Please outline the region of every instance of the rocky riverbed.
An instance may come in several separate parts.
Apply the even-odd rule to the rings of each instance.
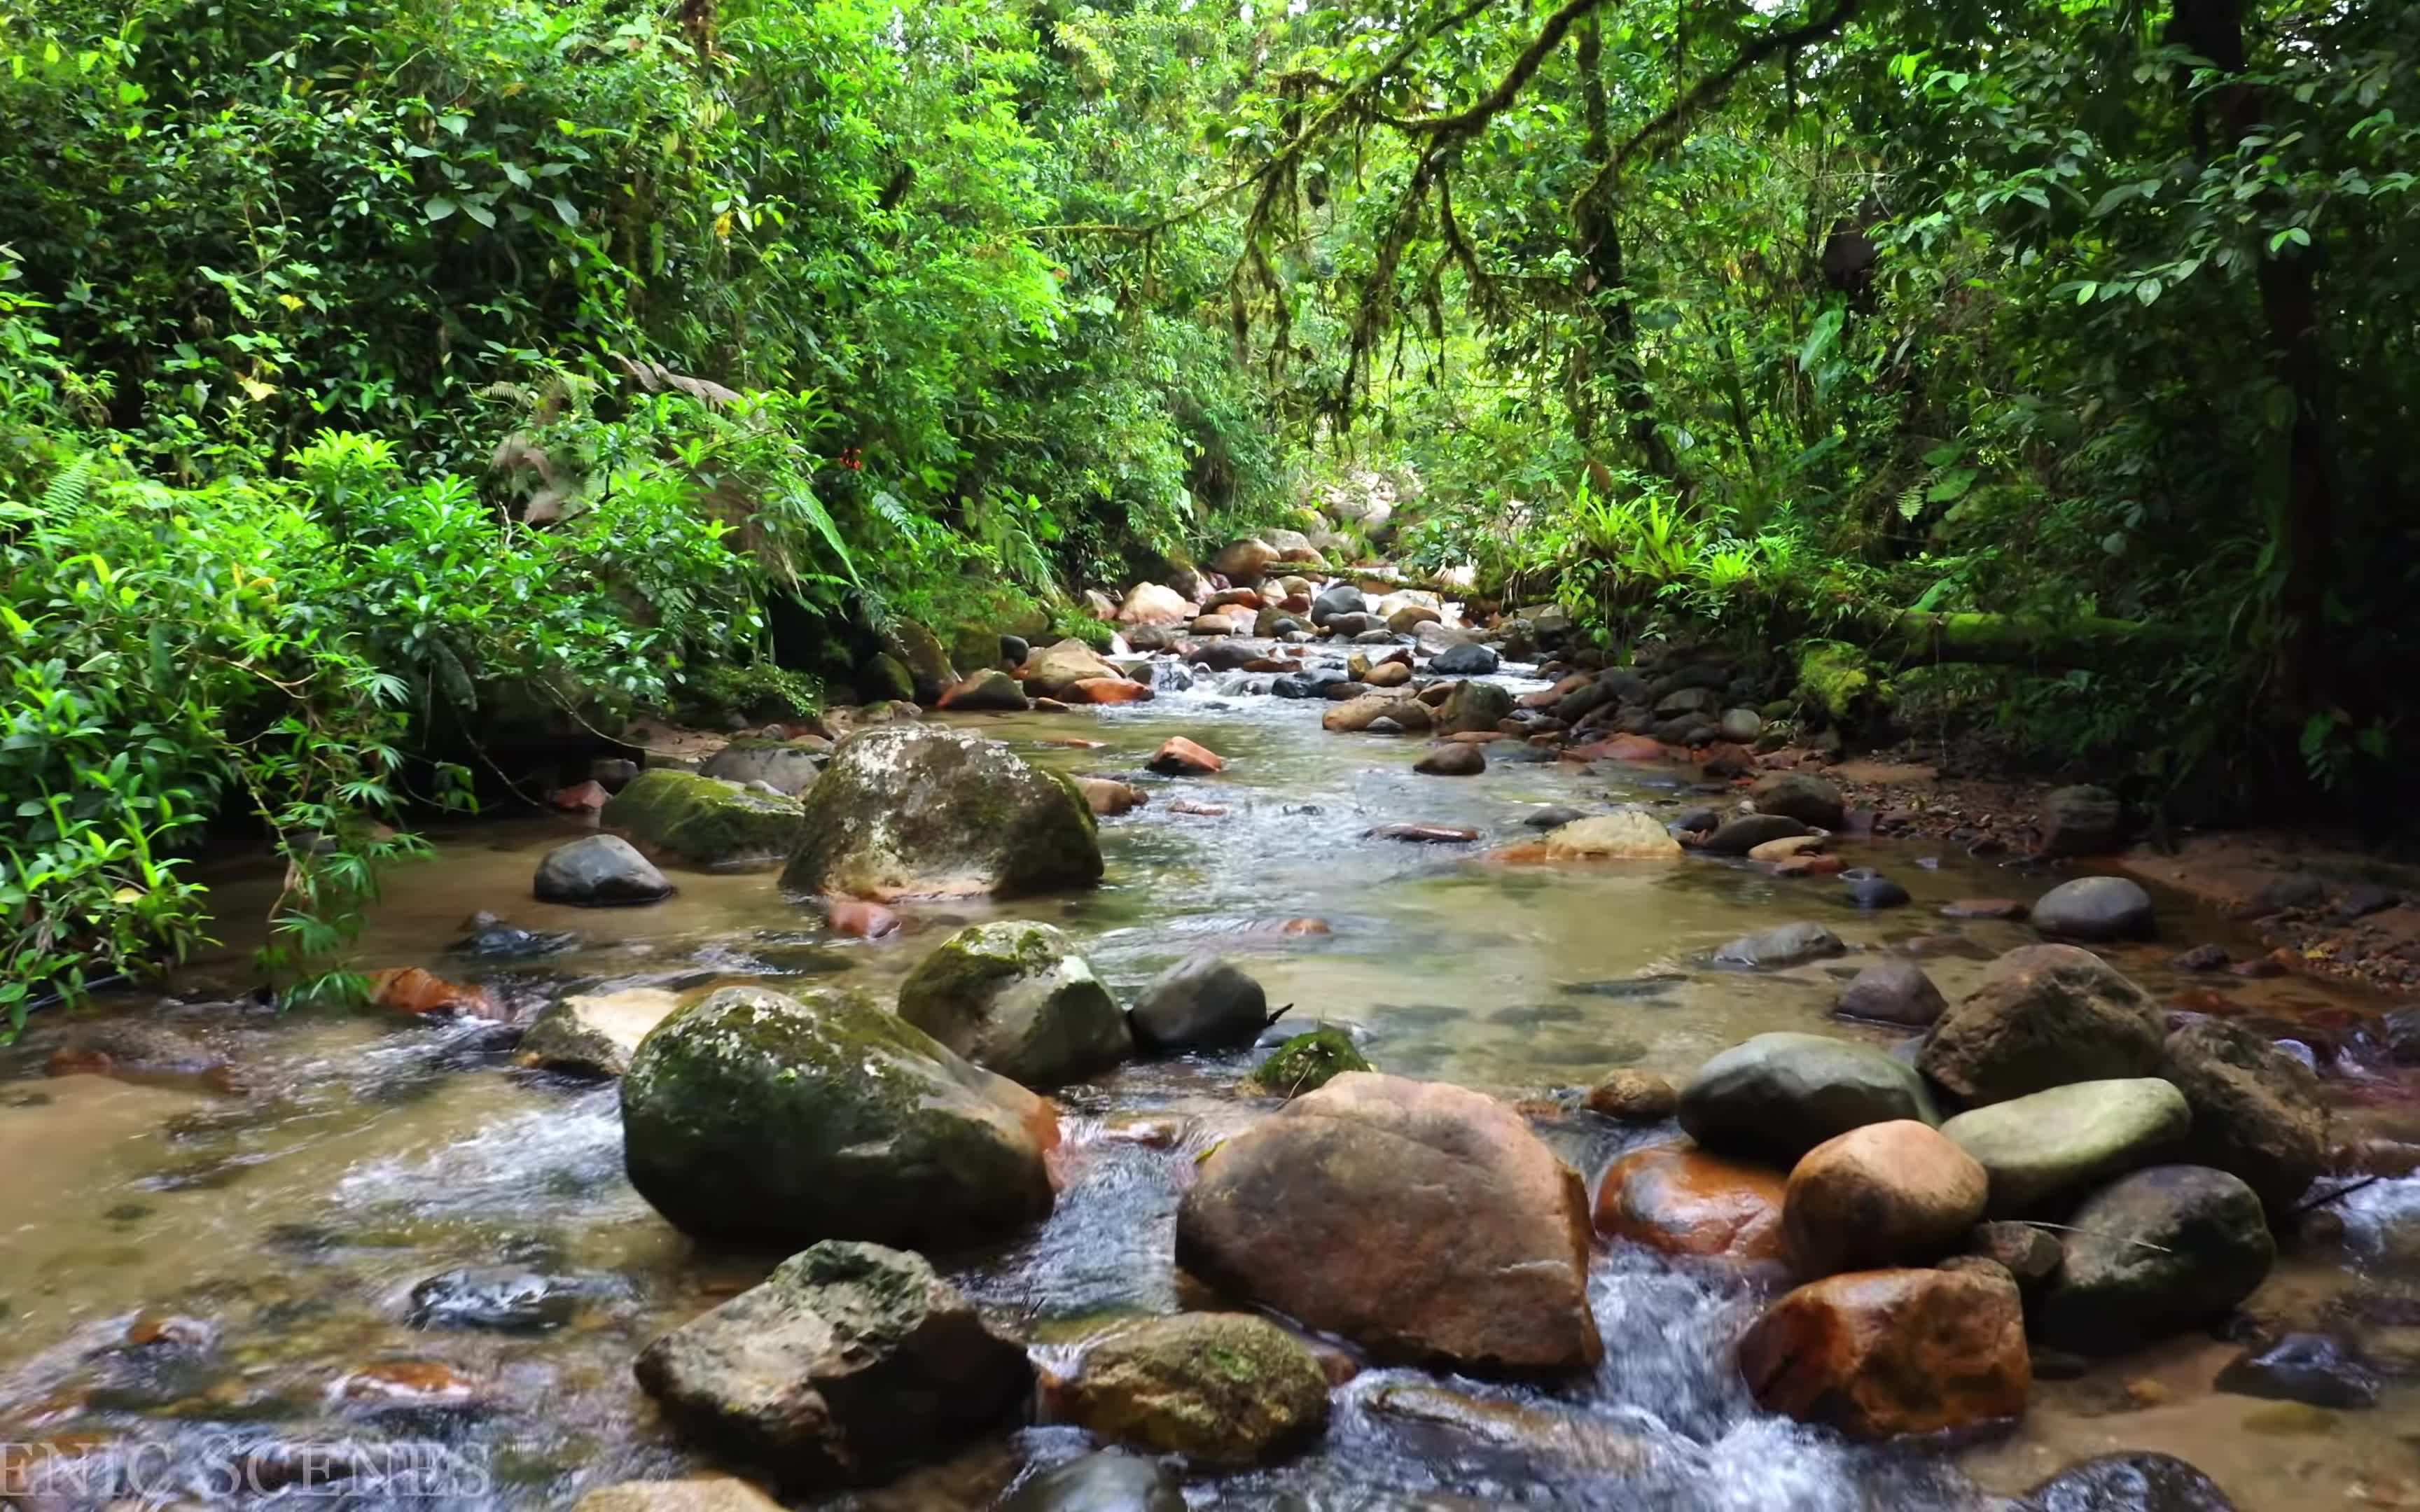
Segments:
[[[2380,1000],[2303,978],[2197,969],[2191,946],[2258,955],[2245,924],[2175,893],[2133,895],[2048,863],[1863,832],[1797,767],[1759,769],[1746,687],[1689,700],[1483,645],[1329,600],[1354,643],[1249,641],[1187,624],[1157,656],[1094,667],[1072,652],[852,741],[738,742],[712,791],[664,782],[601,816],[644,856],[597,846],[579,817],[465,828],[392,879],[358,950],[385,1007],[269,1015],[197,969],[177,997],[45,1023],[0,1059],[0,1472],[30,1505],[686,1506],[1070,1507],[2268,1508],[2419,1505],[2420,1117]],[[1666,729],[1520,730],[1596,687]],[[750,1482],[620,1490],[723,1470]]]

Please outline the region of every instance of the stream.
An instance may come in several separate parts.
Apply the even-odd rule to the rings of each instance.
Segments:
[[[214,877],[227,944],[192,968],[178,999],[101,1005],[197,1032],[228,1049],[238,1080],[44,1075],[59,1013],[0,1056],[0,1493],[32,1506],[567,1506],[595,1487],[704,1468],[659,1420],[628,1368],[645,1341],[761,1278],[770,1258],[703,1251],[657,1217],[624,1180],[615,1091],[517,1070],[490,1026],[211,1002],[210,980],[234,983],[274,877]],[[1323,733],[1324,704],[1202,690],[1123,708],[959,718],[1047,767],[1132,779],[1152,802],[1101,825],[1109,878],[1095,892],[1003,903],[908,905],[903,937],[839,939],[759,873],[675,872],[678,895],[651,908],[586,912],[531,901],[538,856],[581,830],[566,820],[504,820],[438,834],[435,858],[395,870],[355,950],[364,968],[423,964],[526,1008],[564,991],[836,980],[881,997],[957,925],[992,917],[1037,918],[1066,928],[1122,995],[1195,949],[1243,963],[1296,1026],[1349,1025],[1381,1071],[1561,1103],[1617,1066],[1684,1076],[1707,1056],[1763,1030],[1803,1029],[1891,1044],[1903,1036],[1828,1016],[1839,982],[1880,951],[1914,953],[1953,1000],[1996,954],[2035,938],[2023,924],[1942,918],[1950,899],[2037,896],[2061,875],[1878,840],[1842,847],[1907,887],[1911,906],[1861,915],[1828,880],[1777,881],[1741,862],[1519,868],[1483,858],[1544,805],[1697,804],[1684,772],[1521,761],[1500,742],[1476,779],[1413,775],[1424,740]],[[1606,1360],[1591,1380],[1549,1390],[1456,1381],[1492,1432],[1380,1411],[1387,1387],[1439,1378],[1368,1370],[1340,1388],[1325,1440],[1273,1467],[1187,1478],[1192,1506],[1315,1509],[1573,1507],[1837,1511],[1989,1507],[2076,1459],[2118,1449],[2158,1449],[2199,1465],[2245,1510],[2420,1505],[2420,1392],[2392,1375],[2376,1408],[2329,1412],[2212,1391],[2236,1344],[2189,1336],[2038,1386],[2024,1422],[1981,1441],[1862,1449],[1754,1409],[1731,1354],[1761,1298],[1723,1273],[1600,1243],[1591,1284]],[[1237,1089],[1252,1054],[1138,1061],[1067,1091],[1056,1212],[1020,1243],[935,1263],[1054,1370],[1071,1370],[1086,1338],[1124,1318],[1200,1304],[1171,1265],[1174,1207],[1191,1160],[1277,1105]],[[2420,1363],[2420,1180],[2382,1180],[2340,1200],[2341,1236],[2291,1244],[2253,1308],[2345,1320],[2381,1363]],[[2383,1005],[2308,980],[2185,977],[2165,963],[2187,944],[2250,941],[2242,927],[2162,894],[2162,944],[2105,952],[2155,995],[2218,993],[2254,1017],[2310,1026],[2345,1135],[2420,1136],[2407,1087],[2330,1058],[2349,1022]],[[988,1508],[1024,1470],[1086,1453],[1082,1432],[1043,1425],[884,1486],[806,1504],[890,1509]],[[560,1306],[523,1331],[454,1326],[423,1306],[432,1276],[508,1264],[561,1280]],[[1760,975],[1712,969],[1715,946],[1800,918],[1827,924],[1854,948],[1847,959]],[[473,909],[581,936],[576,949],[522,962],[475,963],[445,953]],[[1539,1132],[1590,1180],[1624,1148],[1671,1135],[1532,1104]],[[1229,760],[1216,778],[1146,776],[1142,760],[1171,734],[1190,735]],[[1364,833],[1397,821],[1473,827],[1481,844],[1410,844]]]

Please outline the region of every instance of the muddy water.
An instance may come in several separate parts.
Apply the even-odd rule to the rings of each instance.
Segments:
[[[29,1473],[44,1505],[286,1504],[318,1478],[318,1505],[564,1506],[598,1483],[695,1468],[630,1384],[628,1363],[644,1340],[761,1275],[766,1259],[701,1252],[658,1221],[622,1180],[613,1093],[518,1072],[480,1030],[206,1005],[124,1008],[208,1036],[234,1057],[244,1091],[40,1074],[49,1025],[0,1059],[0,1493]],[[1482,859],[1544,804],[1695,803],[1670,773],[1499,761],[1472,780],[1414,776],[1415,743],[1320,732],[1321,704],[1194,693],[1103,714],[986,718],[980,727],[1047,766],[1135,779],[1153,802],[1103,826],[1109,879],[1096,893],[1014,905],[1073,931],[1112,984],[1128,989],[1194,949],[1243,957],[1295,1024],[1349,1024],[1382,1069],[1532,1098],[1582,1086],[1617,1065],[1679,1072],[1747,1034],[1783,1027],[1893,1041],[1824,1015],[1839,980],[1878,951],[1915,952],[1951,995],[2028,931],[1938,916],[1950,898],[2034,895],[2056,878],[1885,842],[1854,849],[1914,893],[1913,907],[1859,916],[1824,882],[1783,883],[1714,860],[1553,872]],[[1622,1249],[1600,1256],[1593,1288],[1609,1357],[1595,1380],[1549,1395],[1459,1382],[1481,1396],[1559,1414],[1554,1431],[1494,1443],[1377,1410],[1409,1372],[1367,1373],[1342,1390],[1324,1445],[1279,1468],[1192,1483],[1194,1505],[1342,1507],[1978,1508],[2081,1456],[2157,1447],[2200,1463],[2247,1509],[2420,1504],[2420,1394],[2397,1385],[2374,1411],[2317,1413],[2210,1392],[2231,1346],[2187,1339],[2038,1389],[2036,1409],[2013,1435],[1981,1443],[1861,1452],[1753,1411],[1729,1356],[1758,1299],[1733,1283]],[[572,988],[833,978],[881,995],[955,925],[991,915],[985,904],[910,909],[907,936],[882,945],[830,938],[764,874],[678,873],[679,896],[652,909],[586,913],[529,901],[535,859],[571,831],[535,821],[469,828],[391,877],[357,952],[365,968],[412,964],[480,978],[520,1006]],[[1052,1219],[1022,1244],[943,1261],[958,1282],[1063,1368],[1103,1325],[1182,1304],[1170,1259],[1174,1203],[1190,1157],[1274,1105],[1235,1093],[1243,1055],[1138,1064],[1069,1092],[1063,1196]],[[2420,1365],[2420,1182],[2390,1181],[2350,1197],[2343,1241],[2297,1252],[2255,1306],[2350,1319],[2380,1350]],[[414,1288],[443,1272],[505,1265],[557,1278],[568,1298],[539,1332],[411,1326]],[[1081,1453],[1080,1434],[1044,1426],[843,1505],[985,1507],[1024,1465]],[[1824,921],[1856,949],[1848,960],[1755,977],[1710,969],[1706,957],[1730,936],[1797,918]],[[467,911],[483,907],[583,942],[542,960],[475,966],[443,953]],[[2375,1009],[2299,981],[2223,981],[2243,1012],[2326,1026]],[[2165,944],[2116,957],[2155,992],[2211,991],[2164,967],[2177,944],[2238,936],[2179,902],[2164,919]],[[1181,732],[1229,756],[1219,778],[1162,779],[1140,772],[1151,748]],[[1584,1117],[1541,1117],[1544,1134],[1591,1177],[1628,1139]],[[2395,1087],[2336,1079],[2355,1127],[2411,1135]],[[235,877],[225,887],[230,955],[195,971],[231,980],[245,918],[270,884]],[[1414,846],[1364,832],[1405,820],[1479,829],[1481,846]]]

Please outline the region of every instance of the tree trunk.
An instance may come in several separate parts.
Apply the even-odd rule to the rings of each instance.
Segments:
[[[2319,256],[2316,246],[2288,246],[2274,253],[2264,250],[2256,281],[2267,336],[2266,363],[2292,398],[2285,494],[2269,521],[2276,588],[2273,621],[2290,689],[2306,707],[2328,702],[2325,601],[2334,568],[2334,533],[2339,484],[2335,444],[2335,376],[2319,320],[2317,288]],[[2177,0],[2165,39],[2205,58],[2224,74],[2242,75],[2249,69],[2244,33],[2245,0]],[[2216,91],[2209,113],[2197,107],[2190,125],[2197,153],[2230,147],[2265,124],[2266,90],[2247,81]]]
[[[1604,368],[1610,374],[1630,445],[1650,471],[1678,481],[1678,459],[1657,427],[1638,350],[1636,316],[1627,285],[1615,206],[1610,186],[1585,196],[1575,208],[1575,249],[1584,267],[1582,293],[1599,317]],[[1601,71],[1602,43],[1599,23],[1592,14],[1579,28],[1575,57],[1582,90],[1586,132],[1586,161],[1601,165],[1610,155],[1606,92]],[[1581,382],[1575,409],[1575,435],[1585,443],[1591,432],[1593,416],[1582,414],[1593,403],[1587,382]]]

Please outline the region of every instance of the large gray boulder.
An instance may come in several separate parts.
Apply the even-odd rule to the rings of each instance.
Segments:
[[[2031,921],[2043,935],[2098,943],[2152,937],[2156,933],[2155,909],[2148,892],[2130,879],[2113,876],[2086,876],[2064,883],[2046,892],[2032,907]]]
[[[653,903],[669,895],[673,889],[660,872],[627,841],[616,835],[591,835],[552,849],[543,859],[533,882],[534,896],[541,901],[587,906],[612,906]]]
[[[1130,1056],[1134,1044],[1125,1015],[1093,969],[1062,932],[1047,924],[1001,920],[961,929],[918,964],[900,987],[899,1016],[977,1065],[1032,1088],[1054,1087],[1107,1069]]]
[[[645,848],[700,868],[721,868],[783,860],[795,850],[804,831],[803,810],[798,799],[745,790],[731,784],[736,780],[669,769],[648,769],[605,804],[599,823],[626,832]]]
[[[915,896],[1013,895],[1094,884],[1104,872],[1094,818],[1080,792],[1065,778],[1032,767],[1003,747],[967,732],[917,725],[893,725],[864,730],[843,742],[803,804],[803,833],[781,880],[792,891],[883,899]]]
[[[1759,846],[1776,840],[1799,837],[1812,833],[1811,826],[1787,814],[1760,812],[1739,816],[1719,825],[1706,839],[1699,848],[1711,855],[1745,856]]]
[[[2093,953],[2069,945],[2039,945],[2009,951],[1993,963],[1978,986],[1943,1015],[1916,1057],[1919,1070],[1969,1103],[1981,1103],[2009,1100],[2072,1082],[2159,1075],[2164,1068],[2164,1014],[2149,995]]]
[[[1972,1110],[1945,1121],[1941,1131],[1982,1165],[1990,1179],[1989,1214],[1998,1218],[2036,1212],[2116,1177],[2179,1153],[2194,1119],[2184,1097],[2166,1080],[2147,1077],[2079,1082]]]
[[[2063,1267],[2032,1319],[2044,1342],[2091,1355],[2120,1352],[2209,1322],[2228,1312],[2259,1286],[2274,1259],[2275,1249],[2259,1199],[2246,1184],[2226,1173],[2201,1166],[2170,1164],[2134,1172],[2090,1196],[2070,1216]]]
[[[2253,1188],[2273,1218],[2281,1221],[2326,1167],[2330,1119],[2316,1074],[2308,1066],[2258,1034],[2221,1020],[2204,1019],[2184,1026],[2167,1039],[2164,1072],[2193,1110],[2189,1159],[2233,1174]]]
[[[1700,1067],[1682,1090],[1678,1119],[1683,1130],[1709,1150],[1767,1159],[1786,1168],[1816,1145],[1866,1124],[1906,1119],[1934,1124],[1939,1120],[1921,1080],[1910,1068],[1879,1050],[1847,1041],[1808,1034],[1779,1032],[1756,1036],[1712,1057]]]
[[[626,1167],[640,1194],[682,1230],[703,1238],[771,1248],[792,1248],[831,1237],[920,1245],[963,1245],[1011,1232],[1049,1213],[1053,1197],[1043,1152],[1057,1137],[1049,1105],[1014,1083],[971,1065],[909,1024],[848,992],[811,986],[793,997],[752,986],[721,989],[671,1015],[641,1042],[621,1087]]]
[[[1017,1421],[1031,1401],[1034,1372],[1022,1344],[997,1332],[918,1255],[867,1243],[827,1242],[792,1256],[759,1285],[651,1342],[639,1356],[633,1373],[676,1427],[721,1453],[764,1467],[792,1491],[874,1479],[932,1458]]]
[[[799,741],[736,739],[706,761],[699,774],[745,787],[751,782],[761,781],[784,795],[795,796],[812,784],[826,759],[829,748]]]
[[[1131,1012],[1131,1025],[1136,1037],[1147,1045],[1163,1050],[1230,1048],[1251,1044],[1270,1021],[1265,993],[1258,982],[1235,964],[1205,952],[1192,955],[1169,969],[1152,983]]]

